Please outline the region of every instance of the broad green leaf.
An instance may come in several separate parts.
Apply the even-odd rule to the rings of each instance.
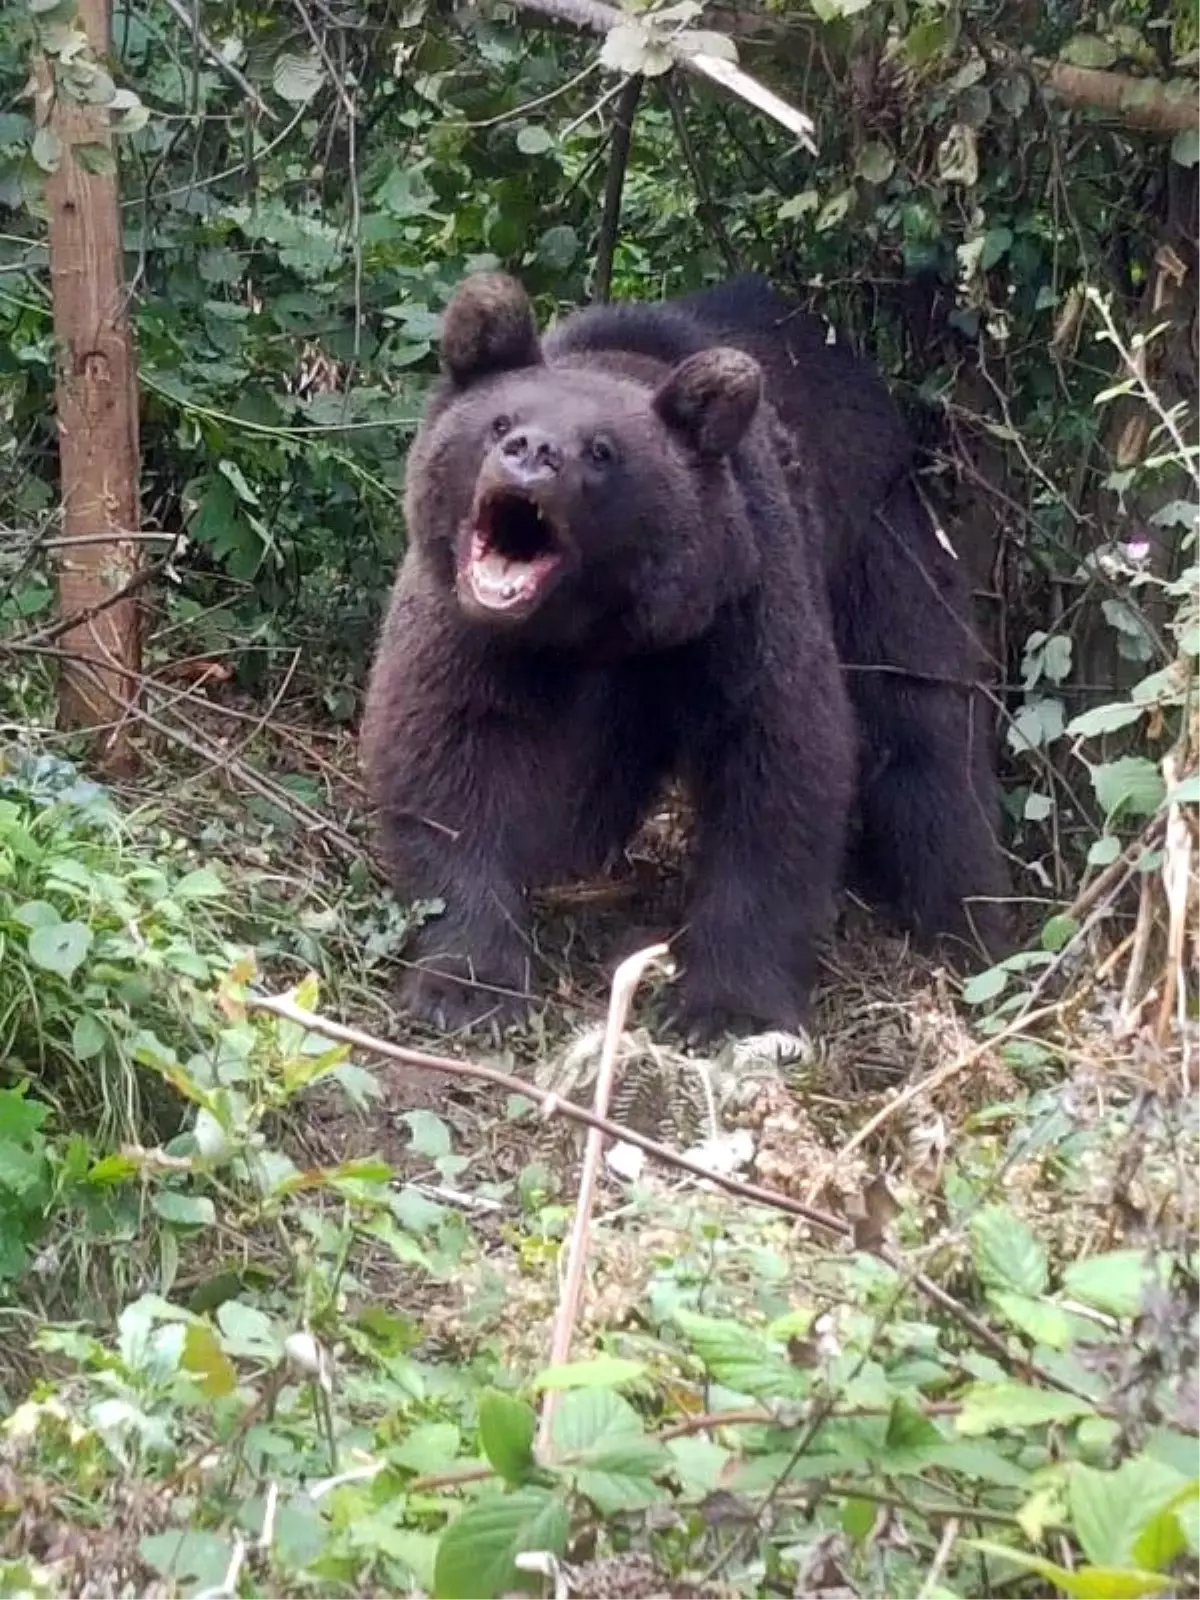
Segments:
[[[445,1471],[458,1458],[461,1442],[460,1430],[453,1422],[427,1423],[413,1428],[401,1444],[389,1452],[389,1459],[397,1465],[420,1475]]]
[[[1109,1473],[1072,1460],[1067,1488],[1070,1507],[1070,1522],[1088,1560],[1098,1566],[1150,1566],[1159,1571],[1181,1552],[1184,1542],[1177,1518],[1169,1514],[1165,1521],[1174,1525],[1173,1536],[1163,1523],[1163,1516],[1181,1487],[1177,1472],[1145,1456],[1137,1456]],[[1156,1557],[1148,1562],[1135,1562],[1134,1550],[1146,1532],[1152,1530],[1145,1550]],[[1156,1558],[1166,1549],[1166,1559]]]
[[[1026,797],[1024,808],[1024,819],[1033,822],[1044,821],[1052,815],[1054,807],[1052,799],[1047,795],[1031,791]]]
[[[1058,1350],[1067,1348],[1076,1332],[1076,1320],[1052,1301],[1028,1297],[1017,1293],[994,1290],[990,1295],[991,1301],[1009,1323],[1023,1333],[1035,1344],[1043,1344]]]
[[[1079,925],[1075,919],[1065,914],[1057,914],[1049,919],[1043,926],[1040,940],[1043,950],[1056,953],[1064,949],[1078,931]]]
[[[885,1470],[901,1470],[914,1467],[927,1460],[946,1440],[936,1425],[902,1397],[898,1396],[893,1402],[888,1418],[883,1451],[878,1464]]]
[[[630,1436],[587,1455],[585,1460],[571,1465],[571,1477],[578,1491],[592,1501],[602,1515],[608,1516],[645,1509],[663,1497],[654,1480],[656,1475],[671,1467],[671,1457],[665,1446],[643,1436]]]
[[[1174,1580],[1164,1575],[1131,1569],[1115,1569],[1085,1566],[1072,1571],[1044,1558],[990,1541],[967,1539],[962,1545],[999,1560],[1006,1560],[1027,1571],[1038,1574],[1074,1600],[1140,1600],[1163,1592],[1174,1587]]]
[[[1090,866],[1103,867],[1115,863],[1121,852],[1121,842],[1115,835],[1106,835],[1092,843],[1088,850],[1087,861]]]
[[[808,1392],[808,1377],[766,1346],[756,1335],[739,1323],[710,1318],[682,1308],[675,1311],[675,1320],[711,1375],[736,1393],[760,1398],[777,1397],[801,1397]]]
[[[1014,1382],[982,1382],[971,1386],[964,1395],[962,1409],[956,1419],[956,1429],[961,1435],[976,1436],[999,1431],[1011,1431],[1039,1427],[1052,1422],[1064,1422],[1095,1413],[1089,1401],[1060,1391],[1039,1389]]]
[[[50,126],[41,126],[36,132],[31,143],[31,153],[34,161],[41,170],[49,174],[56,173],[61,162],[63,153],[62,140]]]
[[[1141,1308],[1147,1291],[1156,1279],[1161,1281],[1166,1271],[1166,1259],[1151,1260],[1140,1250],[1126,1249],[1105,1253],[1072,1263],[1064,1270],[1062,1281],[1064,1290],[1070,1297],[1098,1310],[1120,1317],[1134,1316]]]
[[[77,921],[65,921],[34,928],[30,933],[27,947],[30,960],[37,966],[67,980],[72,976],[86,958],[92,943],[91,929],[84,923]]]
[[[185,874],[176,884],[172,892],[172,899],[181,902],[224,898],[227,893],[226,885],[218,874],[210,868],[202,867]]]
[[[232,1538],[196,1530],[174,1529],[168,1532],[148,1535],[138,1542],[138,1552],[149,1566],[170,1582],[173,1591],[183,1584],[191,1588],[220,1592],[223,1580],[229,1569],[234,1547]]]
[[[1114,45],[1094,34],[1076,33],[1059,51],[1060,59],[1076,66],[1087,68],[1110,68],[1117,59],[1117,52]]]
[[[84,1061],[92,1059],[104,1050],[108,1042],[108,1035],[103,1025],[94,1013],[86,1012],[77,1017],[72,1029],[72,1050],[77,1060]]]
[[[1128,702],[1120,703],[1115,702],[1094,708],[1081,714],[1073,719],[1066,730],[1069,736],[1088,737],[1098,737],[1107,733],[1116,731],[1137,721],[1143,716],[1145,708]]]
[[[1166,790],[1161,772],[1147,757],[1129,756],[1091,768],[1091,777],[1096,799],[1110,821],[1118,812],[1123,814],[1150,815],[1161,805]]]
[[[575,1389],[564,1394],[554,1415],[551,1438],[558,1456],[575,1455],[615,1442],[645,1435],[641,1416],[630,1403],[612,1390]]]
[[[481,1394],[479,1405],[479,1431],[481,1447],[491,1465],[506,1482],[516,1484],[527,1478],[533,1465],[533,1444],[536,1427],[536,1417],[531,1407],[515,1397],[490,1389]]]
[[[546,230],[538,243],[537,254],[540,261],[554,270],[565,271],[574,263],[580,253],[580,241],[576,229],[566,224],[558,224]]]
[[[445,1121],[428,1110],[422,1109],[404,1113],[400,1120],[408,1124],[412,1137],[412,1148],[414,1152],[435,1162],[451,1153],[451,1136],[449,1127]]]
[[[1191,168],[1200,163],[1200,132],[1194,126],[1177,132],[1171,143],[1170,152],[1172,160],[1185,167]]]
[[[437,1600],[493,1600],[507,1591],[525,1587],[528,1576],[519,1572],[514,1562],[520,1553],[545,1550],[555,1555],[563,1554],[569,1529],[568,1507],[549,1490],[527,1487],[509,1494],[488,1496],[469,1505],[446,1530],[438,1544],[434,1570],[434,1594]]]
[[[983,1209],[972,1219],[971,1229],[975,1264],[981,1280],[990,1289],[1007,1290],[1035,1298],[1045,1291],[1049,1279],[1045,1251],[1026,1224],[1007,1207],[996,1205]]]
[[[973,976],[963,985],[962,996],[965,1003],[972,1005],[983,1005],[996,998],[1006,990],[1010,974],[1001,966],[993,966]]]
[[[1168,803],[1180,805],[1185,804],[1200,805],[1200,771],[1186,777],[1173,787],[1167,796]]]
[[[860,151],[857,164],[857,174],[868,182],[877,185],[884,183],[891,175],[895,166],[894,156],[886,144],[880,141],[868,141]]]
[[[516,142],[518,150],[527,155],[538,155],[554,148],[554,139],[546,129],[538,125],[530,124],[523,127],[518,131]]]
[[[163,1221],[181,1226],[198,1227],[212,1226],[216,1220],[216,1212],[212,1200],[206,1196],[185,1194],[175,1190],[163,1189],[153,1196],[153,1210]]]
[[[314,50],[303,54],[288,52],[281,54],[275,61],[272,74],[272,81],[275,92],[289,104],[304,105],[320,91],[325,79],[325,71],[319,56]]]
[[[606,1355],[602,1355],[586,1360],[562,1364],[544,1369],[536,1376],[533,1386],[536,1391],[584,1388],[616,1388],[642,1377],[647,1370],[644,1363]]]
[[[263,1312],[241,1300],[231,1299],[221,1304],[216,1314],[224,1348],[231,1355],[252,1359],[276,1361],[283,1355],[283,1342],[269,1317]]]

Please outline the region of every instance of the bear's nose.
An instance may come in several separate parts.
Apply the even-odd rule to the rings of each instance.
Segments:
[[[563,452],[550,435],[538,429],[522,429],[508,435],[501,443],[500,452],[509,473],[520,483],[535,483],[553,477],[560,471],[563,463]]]

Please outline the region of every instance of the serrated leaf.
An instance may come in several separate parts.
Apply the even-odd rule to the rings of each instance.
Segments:
[[[1088,1306],[1118,1317],[1132,1317],[1141,1310],[1146,1294],[1156,1280],[1161,1282],[1166,1272],[1166,1260],[1150,1261],[1144,1252],[1134,1249],[1125,1249],[1094,1256],[1069,1264],[1063,1272],[1062,1282],[1065,1293]]]
[[[495,1390],[487,1390],[480,1396],[478,1422],[481,1448],[495,1471],[508,1483],[517,1484],[527,1478],[534,1463],[533,1444],[536,1428],[536,1417],[531,1407],[519,1399]]]
[[[625,1441],[645,1434],[641,1416],[631,1404],[612,1390],[576,1389],[565,1393],[554,1415],[551,1437],[556,1450],[561,1455],[579,1455],[618,1440]]]
[[[1072,1570],[1025,1551],[986,1540],[966,1539],[963,1545],[995,1559],[1009,1561],[1021,1569],[1038,1574],[1074,1600],[1137,1600],[1166,1591],[1174,1586],[1172,1579],[1159,1574],[1130,1570],[1114,1570],[1087,1566]]]
[[[1048,1269],[1045,1251],[1026,1224],[1006,1206],[997,1205],[984,1208],[972,1220],[971,1229],[975,1266],[982,1282],[989,1289],[1006,1290],[1033,1297],[1041,1295],[1048,1285]]]
[[[1050,1301],[1001,1290],[993,1290],[989,1296],[992,1303],[1011,1325],[1023,1333],[1034,1343],[1060,1350],[1069,1347],[1075,1331],[1075,1322],[1061,1307]]]
[[[739,1323],[714,1319],[680,1308],[675,1311],[675,1320],[711,1375],[734,1392],[759,1398],[778,1397],[798,1397],[807,1393],[808,1379]]]
[[[439,1542],[434,1567],[434,1600],[491,1600],[511,1589],[525,1587],[528,1576],[517,1571],[516,1556],[529,1551],[548,1551],[557,1556],[564,1552],[569,1526],[568,1508],[551,1491],[527,1487],[509,1494],[482,1498],[466,1508],[448,1527]]]
[[[971,1386],[965,1393],[961,1410],[956,1419],[956,1429],[962,1435],[977,1436],[999,1431],[1011,1431],[1039,1427],[1052,1422],[1064,1422],[1095,1413],[1089,1401],[1058,1391],[1039,1389],[1013,1382],[981,1382]]]
[[[177,901],[220,899],[227,894],[226,885],[218,874],[210,868],[204,867],[187,873],[176,883],[172,892],[172,898]]]
[[[1100,1567],[1123,1567],[1134,1564],[1134,1548],[1145,1529],[1189,1491],[1173,1470],[1143,1455],[1125,1462],[1115,1470],[1105,1471],[1073,1461],[1068,1482],[1068,1496],[1072,1525],[1088,1560]]]
[[[62,921],[52,924],[41,925],[30,931],[27,948],[30,960],[37,966],[66,979],[70,978],[86,958],[92,943],[92,933],[87,925],[78,921]]]
[[[1165,795],[1165,784],[1159,768],[1146,757],[1130,756],[1092,767],[1091,778],[1097,801],[1110,821],[1117,814],[1151,815],[1160,807]]]
[[[1128,703],[1115,702],[1091,709],[1072,719],[1066,730],[1069,736],[1084,737],[1096,737],[1118,730],[1135,722],[1143,716],[1145,708]]]
[[[307,103],[320,91],[325,79],[324,67],[316,51],[300,54],[286,52],[281,54],[273,64],[272,81],[275,92],[287,103],[301,105]]]
[[[563,1364],[543,1369],[534,1380],[534,1390],[566,1390],[578,1388],[616,1388],[643,1376],[646,1371],[645,1363],[606,1355],[601,1355],[587,1360]]]

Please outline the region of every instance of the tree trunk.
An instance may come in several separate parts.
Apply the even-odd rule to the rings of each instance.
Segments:
[[[130,772],[137,760],[128,734],[140,663],[140,618],[136,589],[140,545],[138,405],[135,364],[123,270],[122,234],[116,173],[107,108],[78,102],[54,86],[48,62],[42,64],[38,115],[58,137],[62,156],[47,183],[49,260],[58,361],[56,387],[63,522],[58,578],[59,617],[79,620],[58,641],[65,652],[59,682],[59,725],[66,730],[96,730],[95,754],[107,772]],[[111,0],[79,0],[77,13],[95,57],[102,62],[108,54]],[[91,146],[82,163],[75,149]]]

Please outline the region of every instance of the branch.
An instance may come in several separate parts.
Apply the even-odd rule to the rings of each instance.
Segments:
[[[504,0],[505,6],[538,15],[553,24],[566,24],[594,34],[607,35],[615,28],[642,29],[647,39],[668,55],[676,67],[727,90],[782,125],[810,151],[816,153],[814,121],[729,60],[703,50],[703,35],[681,30],[670,33],[653,27],[652,14],[644,21],[602,0]]]
[[[620,218],[624,182],[630,147],[633,121],[644,82],[642,75],[634,75],[622,87],[614,108],[608,170],[602,216],[598,239],[592,298],[595,303],[607,302],[611,297],[611,279]]]

